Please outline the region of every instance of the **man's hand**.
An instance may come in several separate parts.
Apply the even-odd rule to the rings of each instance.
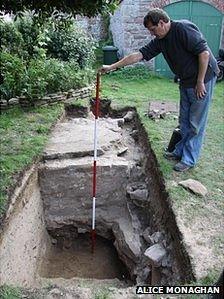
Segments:
[[[202,82],[198,81],[195,88],[196,94],[198,99],[202,99],[206,94],[207,92],[205,87],[204,82]]]
[[[130,54],[117,62],[111,65],[103,65],[99,70],[99,72],[103,74],[111,71],[116,70],[125,66],[130,65],[131,65],[140,61],[143,59],[143,56],[141,52],[136,52],[131,54]]]
[[[113,70],[114,69],[110,66],[112,65],[103,65],[99,70],[100,73],[102,74],[107,73]]]

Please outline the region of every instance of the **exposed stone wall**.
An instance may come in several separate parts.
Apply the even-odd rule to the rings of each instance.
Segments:
[[[52,94],[47,95],[42,98],[31,101],[25,97],[12,98],[8,101],[4,100],[0,100],[0,110],[7,110],[14,107],[18,106],[25,107],[33,106],[36,107],[40,106],[51,105],[60,102],[70,102],[74,100],[81,99],[90,98],[92,94],[93,86],[89,86],[78,90],[74,90],[72,89],[67,92],[60,92]]]
[[[138,51],[139,48],[151,40],[151,37],[148,32],[144,27],[142,22],[145,14],[149,7],[149,0],[141,0],[137,1],[133,0],[125,0],[120,4],[120,8],[116,10],[114,14],[111,18],[110,29],[112,33],[115,46],[119,48],[119,55],[122,57],[131,53],[134,51]]]
[[[103,19],[104,18],[100,16],[92,17],[93,18],[84,17],[79,15],[77,16],[76,17],[76,23],[82,27],[85,30],[95,39],[98,41],[99,41],[106,38],[107,36],[107,30],[106,25]]]
[[[121,57],[125,56],[128,53],[124,52],[125,48],[120,46],[123,45],[124,45],[125,37],[125,28],[123,20],[124,15],[123,11],[124,11],[122,3],[120,9],[117,9],[112,17],[111,16],[110,23],[110,30],[112,33],[113,35],[113,40],[115,45],[118,46],[119,51],[118,52],[118,56]],[[117,34],[113,34],[115,31],[116,33]]]
[[[163,8],[165,6],[169,4],[182,1],[180,0],[123,0],[120,5],[120,6],[111,17],[110,29],[112,33],[115,46],[118,47],[120,56],[124,56],[136,51],[141,47],[150,41],[151,37],[148,32],[143,25],[143,19],[145,15],[150,8],[157,7]],[[202,0],[202,2],[208,3],[224,13],[224,0]],[[224,47],[224,31],[223,29],[221,40],[221,44],[220,46]],[[148,65],[153,66],[153,61]]]

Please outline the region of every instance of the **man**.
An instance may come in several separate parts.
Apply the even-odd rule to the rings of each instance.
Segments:
[[[194,167],[198,159],[202,143],[206,125],[209,105],[211,101],[213,89],[218,72],[218,67],[215,59],[208,46],[206,41],[196,25],[187,20],[171,21],[166,12],[161,9],[156,8],[149,11],[144,20],[144,25],[155,38],[138,51],[127,56],[112,65],[103,65],[100,71],[105,73],[115,69],[141,61],[143,59],[148,61],[160,53],[162,53],[172,71],[180,80],[180,111],[179,120],[182,139],[177,144],[173,153],[165,153],[165,158],[180,161],[174,166],[174,170],[182,172]]]

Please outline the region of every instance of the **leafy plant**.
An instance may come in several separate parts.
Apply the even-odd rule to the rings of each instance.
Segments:
[[[56,9],[65,13],[72,13],[73,15],[78,14],[83,14],[88,16],[92,16],[106,12],[113,12],[116,8],[120,1],[121,0],[96,0],[88,1],[90,0],[76,1],[71,1],[65,0],[67,1],[52,0],[54,1],[45,1],[43,6],[43,1],[3,1],[0,7],[1,11],[17,13],[28,9],[35,12],[46,16],[50,16],[55,9]]]
[[[22,91],[23,94],[30,99],[35,99],[41,97],[46,93],[46,89],[47,83],[45,77],[45,61],[39,60],[32,60],[26,70],[24,78],[24,83]]]
[[[7,52],[13,54],[21,54],[21,50],[23,46],[23,39],[22,34],[18,31],[13,22],[5,22],[2,20],[0,20],[0,27],[1,43],[1,47],[2,51]]]
[[[92,81],[94,74],[93,68],[92,70],[91,68],[79,69],[77,71],[77,66],[76,62],[72,61],[69,61],[71,62],[65,64],[64,67],[64,81],[63,90],[67,90],[72,88],[75,89],[80,88],[84,86],[86,86]]]
[[[61,60],[66,61],[70,61],[72,60],[78,63],[79,67],[82,68],[89,66],[91,66],[95,58],[94,49],[95,51],[95,43],[80,27],[76,26],[72,20],[61,19],[59,20],[55,20],[49,24],[48,32],[47,51],[48,56]]]
[[[24,64],[22,60],[16,55],[13,55],[4,51],[3,50],[0,54],[0,61],[3,80],[3,81],[0,87],[0,94],[1,98],[8,100],[11,98],[21,94],[21,92],[23,81],[23,77],[25,70]]]
[[[5,285],[1,286],[0,287],[0,298],[5,299],[18,299],[22,298],[22,294],[20,290],[17,288]]]
[[[31,13],[27,13],[22,16],[18,18],[14,21],[15,20],[7,21],[1,20],[0,22],[1,44],[2,50],[9,52],[10,54],[17,55],[25,61],[23,62],[28,62],[34,58],[39,58],[45,55],[46,50],[45,49],[45,43],[46,33],[45,24],[41,23],[37,17],[33,17]]]
[[[27,12],[13,22],[8,23],[3,21],[0,22],[0,29],[3,35],[2,44],[1,60],[3,83],[0,88],[0,94],[2,99],[8,100],[13,97],[23,95],[32,101],[46,94],[61,91],[65,91],[71,88],[78,88],[87,85],[92,78],[93,72],[91,69],[92,64],[95,58],[94,53],[94,44],[93,40],[74,24],[73,19],[58,15],[53,15],[49,20],[41,20],[30,12]]]
[[[88,84],[93,77],[93,69],[88,69],[82,70],[75,61],[65,62],[60,61],[56,59],[47,59],[45,60],[32,60],[29,65],[26,71],[26,77],[24,80],[23,94],[32,101],[38,98],[42,97],[46,94],[61,91],[66,91],[72,88],[75,89],[88,85]]]
[[[39,44],[39,41],[41,37],[41,32],[43,25],[38,22],[38,18],[35,18],[31,16],[33,15],[28,13],[23,16],[19,18],[15,21],[15,26],[20,34],[21,34],[23,41],[23,52],[26,59],[29,60],[37,56],[38,56],[38,51],[43,45]],[[26,52],[26,57],[25,55]]]

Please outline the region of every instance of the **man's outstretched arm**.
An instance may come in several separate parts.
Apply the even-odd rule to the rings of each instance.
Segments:
[[[124,58],[117,62],[113,64],[109,65],[104,65],[98,70],[102,73],[105,73],[128,65],[131,65],[140,61],[143,59],[143,56],[141,52],[136,52],[129,55],[124,57]]]

